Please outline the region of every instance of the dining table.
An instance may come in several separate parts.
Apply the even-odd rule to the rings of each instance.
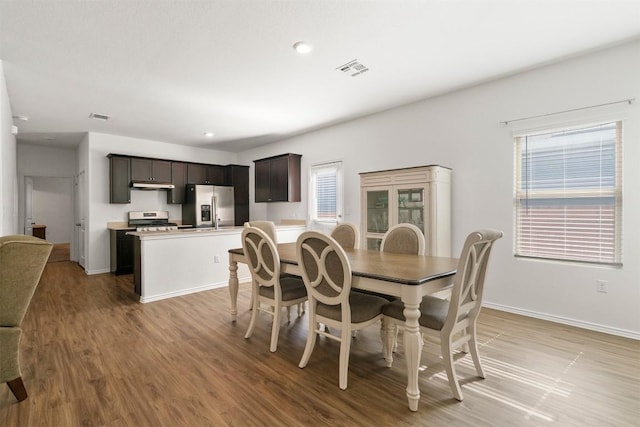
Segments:
[[[451,286],[456,272],[458,260],[455,258],[393,253],[362,249],[344,249],[352,270],[352,288],[372,291],[401,298],[404,305],[405,325],[404,334],[404,343],[407,371],[407,384],[406,393],[410,411],[417,411],[420,397],[418,382],[418,376],[423,343],[418,321],[420,315],[419,306],[423,296],[436,293]],[[229,288],[231,303],[231,319],[234,323],[237,318],[237,301],[239,282],[237,272],[239,263],[248,264],[242,248],[229,249]],[[301,276],[302,272],[298,262],[296,251],[296,243],[277,244],[277,250],[280,258],[281,272]]]

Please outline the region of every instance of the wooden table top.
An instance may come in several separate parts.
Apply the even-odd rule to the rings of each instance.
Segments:
[[[350,262],[353,276],[363,277],[410,285],[419,285],[429,281],[444,277],[450,276],[456,273],[458,260],[454,258],[397,254],[371,250],[355,249],[356,250],[344,250]],[[277,244],[278,251],[282,263],[297,265],[296,243]],[[243,248],[230,249],[231,254],[243,255]]]

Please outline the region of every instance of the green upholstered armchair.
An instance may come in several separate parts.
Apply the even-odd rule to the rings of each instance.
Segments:
[[[19,360],[19,345],[22,331],[20,326],[45,266],[53,245],[44,240],[35,237],[22,235],[0,236],[0,383],[6,382],[18,401],[26,400],[27,394],[21,375]]]

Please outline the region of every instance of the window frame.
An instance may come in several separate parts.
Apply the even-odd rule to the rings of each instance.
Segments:
[[[309,219],[313,222],[327,225],[339,223],[342,219],[343,215],[343,172],[343,162],[340,160],[311,164],[309,174]],[[318,202],[316,181],[318,173],[323,171],[335,169],[336,181],[336,200],[335,217],[331,218],[318,218]]]
[[[513,135],[514,159],[513,196],[513,253],[516,258],[525,259],[535,259],[568,263],[584,263],[603,266],[622,266],[623,183],[623,156],[625,120],[619,117],[609,119],[575,122],[570,125],[561,125],[542,127],[533,130],[520,132]],[[538,190],[532,189],[527,179],[522,179],[523,169],[523,152],[526,148],[523,141],[527,137],[538,136],[548,134],[569,133],[610,124],[615,127],[614,156],[613,160],[615,183],[613,187],[609,189],[582,188],[578,186],[570,186],[564,187],[560,190],[544,189]],[[565,252],[563,257],[551,250],[544,251],[539,245],[529,251],[521,250],[521,226],[520,205],[527,200],[540,200],[549,199],[577,201],[597,197],[613,199],[613,255],[607,259],[594,259],[587,256],[580,257],[576,255],[570,256]],[[564,203],[565,208],[570,208],[572,203]],[[568,157],[561,157],[564,164]],[[608,206],[605,202],[599,206]],[[598,242],[607,242],[600,238]],[[570,217],[565,211],[565,218]],[[526,188],[521,184],[526,182]],[[600,226],[599,231],[604,227]]]

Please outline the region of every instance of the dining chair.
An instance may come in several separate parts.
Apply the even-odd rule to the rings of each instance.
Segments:
[[[272,240],[276,245],[278,244],[277,233],[275,223],[271,221],[263,220],[253,221],[245,222],[244,225],[245,228],[252,227],[258,228],[265,232]],[[298,315],[304,314],[304,303],[297,305]],[[281,273],[281,277],[300,277],[285,273]],[[252,293],[250,303],[251,310],[253,307],[253,299],[254,297]],[[290,305],[287,308],[287,314],[290,318]]]
[[[352,223],[348,222],[344,222],[339,224],[332,230],[331,235],[344,249],[357,249],[359,244],[359,232],[357,227]]]
[[[439,339],[441,347],[441,352],[450,386],[456,399],[462,402],[463,396],[456,375],[454,363],[454,351],[460,348],[465,352],[470,351],[478,376],[485,379],[485,374],[480,361],[477,343],[476,323],[481,307],[486,271],[490,254],[495,241],[504,235],[501,231],[487,229],[472,232],[466,239],[458,264],[450,300],[429,296],[423,297],[420,307],[420,317],[418,321],[422,331]],[[403,303],[399,300],[388,303],[383,309],[385,320],[383,324],[383,352],[388,368],[393,364],[392,353],[396,338],[394,325],[403,325],[405,321]]]
[[[255,227],[244,227],[242,234],[242,241],[243,251],[247,259],[250,272],[252,276],[252,314],[249,326],[244,338],[250,338],[253,333],[259,312],[264,310],[273,316],[270,351],[274,353],[277,349],[278,338],[280,327],[280,315],[283,307],[289,307],[303,302],[307,300],[306,288],[301,278],[294,276],[281,277],[280,270],[280,258],[273,240],[262,230]],[[261,303],[271,306],[271,311],[261,309]],[[290,321],[289,310],[287,312],[288,323]]]
[[[6,383],[17,400],[22,401],[27,398],[27,393],[22,377],[19,360],[19,346],[22,333],[21,324],[46,264],[53,246],[50,242],[32,236],[18,235],[0,237],[0,383]]]
[[[380,248],[381,252],[403,253],[410,254],[425,255],[425,250],[426,244],[423,232],[415,225],[408,223],[400,223],[391,227],[383,236]]]
[[[307,339],[304,352],[299,365],[300,369],[306,367],[314,348],[318,335],[340,342],[339,371],[339,387],[343,390],[347,388],[348,367],[351,342],[351,332],[379,322],[382,318],[382,307],[387,303],[386,299],[351,291],[352,273],[349,261],[344,250],[338,242],[330,236],[316,231],[306,231],[297,238],[296,252],[304,283],[307,289],[309,325]],[[340,330],[340,336],[334,335],[319,326],[322,324]]]
[[[424,235],[418,226],[408,223],[400,223],[390,228],[383,236],[380,248],[381,253],[382,252],[421,255],[425,255],[425,247],[426,245]],[[391,301],[396,300],[397,297],[390,296],[367,290],[357,290],[360,292],[381,297]]]

